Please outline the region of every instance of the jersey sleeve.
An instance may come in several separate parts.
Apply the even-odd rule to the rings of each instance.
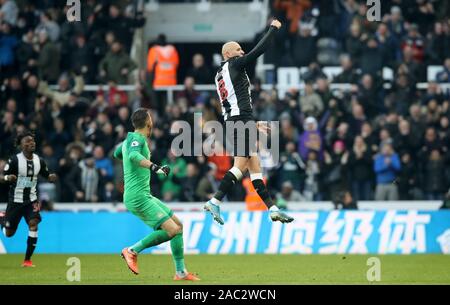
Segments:
[[[135,137],[128,140],[127,141],[127,146],[128,156],[131,162],[138,164],[143,160],[146,159],[141,153],[144,146],[146,144],[144,140],[140,138]]]
[[[120,159],[121,161],[123,157],[122,154],[122,150],[123,142],[118,145],[117,146],[113,154],[113,157],[116,159]]]
[[[261,55],[265,52],[269,45],[277,29],[276,27],[272,26],[271,25],[268,31],[253,49],[247,54],[241,57],[237,57],[234,61],[233,59],[233,65],[237,67],[238,68],[243,68],[249,64],[249,63],[253,62]]]
[[[39,175],[47,179],[49,177],[50,173],[47,165],[45,161],[41,158],[40,159],[40,168]]]

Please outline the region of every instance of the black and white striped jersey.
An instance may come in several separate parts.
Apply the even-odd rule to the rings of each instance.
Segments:
[[[48,179],[49,173],[47,165],[38,155],[34,154],[32,160],[27,159],[22,152],[10,158],[4,169],[4,175],[15,175],[17,178],[16,182],[10,184],[9,196],[8,203],[23,203],[25,204],[32,203],[38,200],[36,188],[38,179],[38,174]]]
[[[256,60],[267,48],[277,28],[272,25],[269,30],[257,45],[247,54],[241,57],[234,57],[222,62],[221,66],[216,75],[215,78],[216,89],[222,106],[222,112],[225,121],[230,119],[232,117],[238,116],[244,118],[252,118],[252,104],[250,88],[250,82],[245,68],[250,63]]]

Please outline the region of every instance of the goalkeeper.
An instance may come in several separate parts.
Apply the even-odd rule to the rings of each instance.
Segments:
[[[176,269],[174,280],[200,280],[194,274],[187,272],[184,262],[184,251],[182,229],[182,224],[178,218],[174,215],[172,210],[163,203],[157,198],[152,196],[150,192],[150,171],[160,174],[168,175],[171,169],[167,166],[160,167],[150,161],[150,152],[147,141],[151,133],[153,124],[148,109],[140,108],[133,113],[131,118],[135,131],[129,132],[125,141],[117,147],[114,153],[115,158],[123,160],[124,180],[125,185],[124,198],[124,202],[127,209],[142,220],[146,224],[154,230],[154,231],[133,245],[122,250],[121,255],[127,263],[128,267],[134,274],[138,274],[137,257],[139,253],[146,249],[160,244],[170,240],[172,254]]]

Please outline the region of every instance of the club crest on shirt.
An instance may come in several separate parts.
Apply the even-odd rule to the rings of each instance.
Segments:
[[[131,147],[134,147],[139,146],[139,142],[138,141],[134,141],[131,143]]]

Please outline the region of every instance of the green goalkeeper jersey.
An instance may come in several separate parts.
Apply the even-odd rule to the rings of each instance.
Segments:
[[[150,151],[146,139],[142,134],[134,132],[129,132],[125,141],[117,147],[114,153],[114,157],[123,160],[124,182],[124,199],[130,202],[132,202],[143,196],[150,196],[150,170],[139,165],[140,162],[145,159],[150,160]]]

